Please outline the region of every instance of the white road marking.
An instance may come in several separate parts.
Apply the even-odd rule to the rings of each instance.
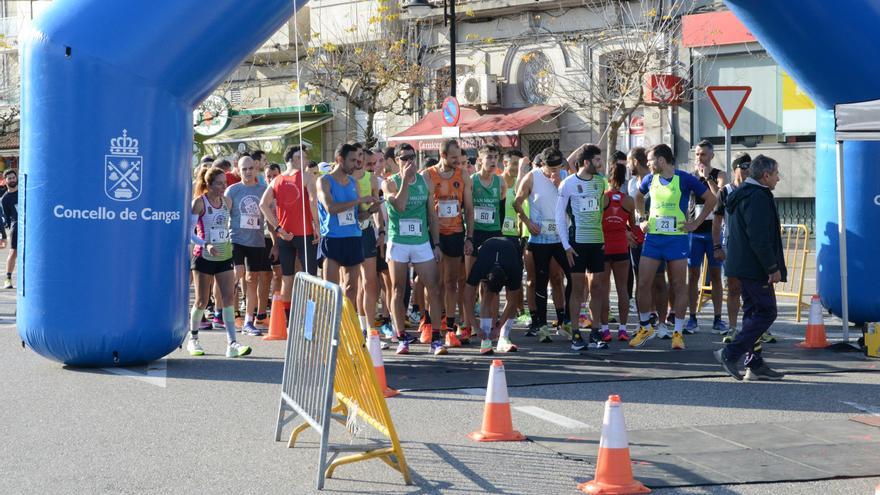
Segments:
[[[513,409],[552,423],[571,429],[583,429],[594,430],[596,429],[587,424],[565,416],[551,412],[542,408],[534,406],[516,406]]]
[[[100,368],[104,371],[117,375],[130,377],[162,388],[166,388],[167,368],[167,360],[163,358],[157,361],[152,362],[147,365],[145,374],[134,369],[114,367],[112,368]],[[138,366],[137,370],[142,369]]]
[[[876,416],[880,417],[880,407],[865,405],[853,402],[845,401],[840,401],[840,402],[863,412]]]

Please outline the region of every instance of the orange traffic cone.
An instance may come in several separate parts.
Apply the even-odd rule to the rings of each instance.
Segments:
[[[377,330],[371,330],[368,341],[368,347],[370,355],[380,388],[385,398],[399,395],[399,391],[392,389],[387,386],[387,382],[379,335]]]
[[[483,419],[481,430],[467,435],[471,439],[482,442],[487,441],[524,441],[526,437],[513,429],[511,413],[503,364],[501,360],[493,360],[489,374]]]
[[[282,300],[280,294],[276,293],[273,297],[272,302],[271,313],[269,327],[269,331],[267,335],[263,337],[263,340],[287,340],[287,328],[288,324],[285,304]]]
[[[817,294],[812,296],[808,324],[806,330],[805,341],[797,344],[798,347],[809,349],[819,349],[828,347],[829,345],[827,340],[821,303]]]
[[[577,488],[585,493],[608,495],[641,494],[649,493],[652,491],[633,478],[632,469],[625,424],[620,397],[616,395],[611,395],[605,405],[605,409],[595,477],[592,481],[579,484]]]

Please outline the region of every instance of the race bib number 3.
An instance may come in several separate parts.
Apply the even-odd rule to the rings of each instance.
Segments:
[[[595,212],[599,211],[599,205],[596,197],[580,197],[578,198],[573,198],[572,202],[574,207],[575,212],[582,213]]]
[[[554,235],[558,234],[556,221],[552,220],[541,220],[541,234]]]
[[[241,215],[239,228],[243,229],[254,230],[259,230],[261,227],[259,219],[259,216],[251,215]]]
[[[209,229],[207,242],[210,244],[220,244],[227,243],[230,237],[229,229],[222,227],[213,227]]]
[[[339,225],[342,226],[354,225],[356,222],[355,209],[350,209],[348,210],[337,214],[337,216]]]
[[[475,206],[475,222],[482,224],[493,224],[495,221],[495,208],[491,207],[483,206]]]
[[[676,218],[667,216],[662,216],[655,219],[655,227],[657,232],[668,233],[677,233],[676,222]]]
[[[458,215],[458,200],[440,200],[438,204],[439,208],[438,215],[442,218],[450,218],[454,217]]]
[[[400,232],[401,236],[422,236],[422,223],[420,219],[401,219],[399,222],[400,228]]]

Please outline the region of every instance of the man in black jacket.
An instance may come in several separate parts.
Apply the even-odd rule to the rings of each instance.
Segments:
[[[772,192],[779,180],[778,163],[771,158],[759,154],[751,163],[749,176],[743,184],[728,196],[727,203],[729,238],[725,270],[728,276],[739,278],[741,286],[744,311],[741,330],[730,344],[715,352],[715,357],[729,374],[738,380],[743,380],[737,365],[739,358],[745,355],[745,364],[748,369],[745,377],[746,381],[761,380],[781,380],[785,375],[769,368],[764,362],[759,351],[753,351],[756,343],[777,318],[777,305],[773,284],[786,280],[787,272],[785,265],[778,214]]]

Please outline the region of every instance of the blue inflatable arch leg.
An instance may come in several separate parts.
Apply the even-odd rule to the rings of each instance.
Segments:
[[[21,165],[19,216],[18,328],[22,341],[44,357],[77,366],[133,365],[148,362],[168,354],[184,340],[188,328],[189,216],[191,181],[192,109],[271,34],[276,32],[304,1],[278,0],[153,0],[146,2],[120,2],[116,0],[57,0],[22,38]]]

